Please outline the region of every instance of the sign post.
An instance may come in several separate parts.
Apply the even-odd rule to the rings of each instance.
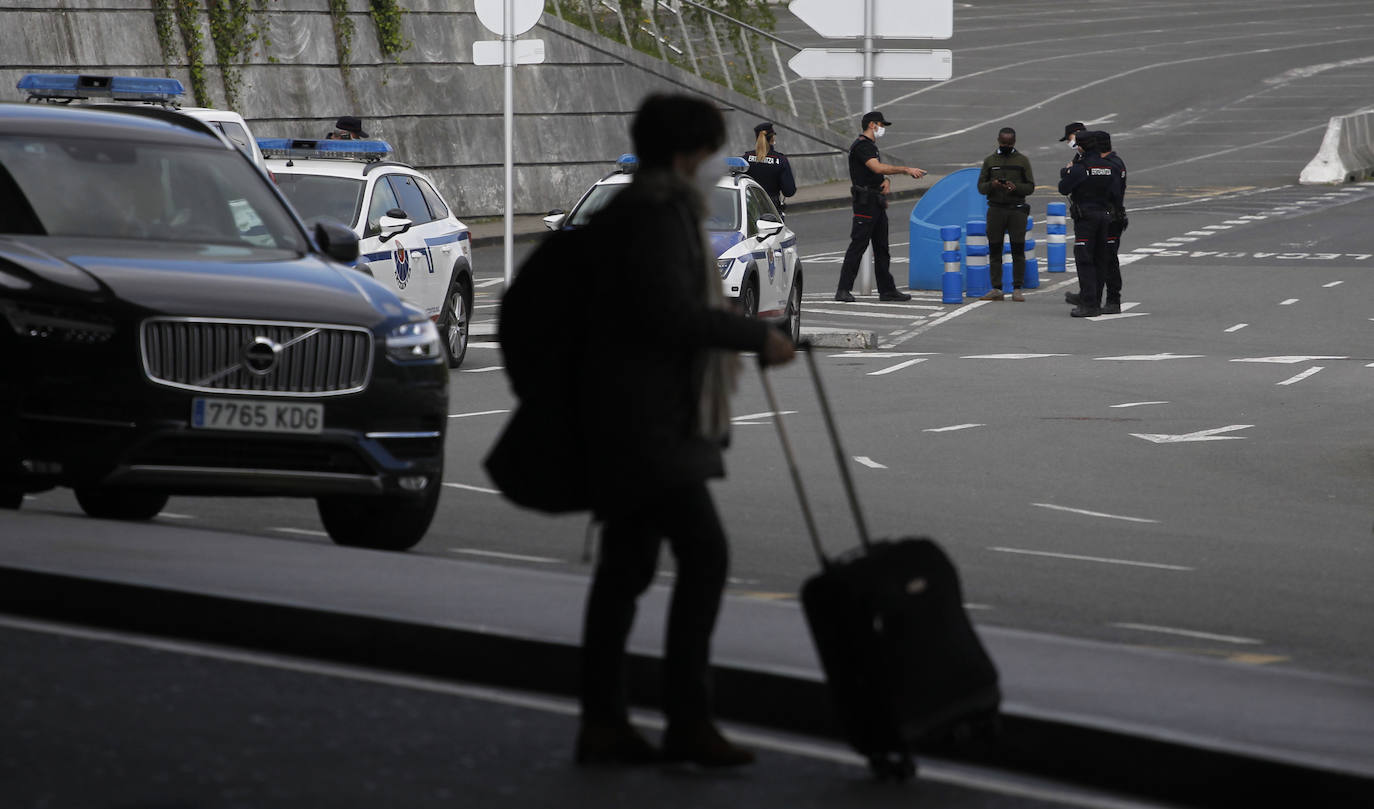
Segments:
[[[873,90],[876,79],[913,80],[944,80],[952,77],[952,53],[947,50],[919,50],[875,49],[873,39],[949,39],[953,32],[953,0],[793,0],[789,6],[789,11],[826,38],[861,38],[861,49],[804,49],[789,61],[789,67],[804,78],[845,80],[862,79],[862,109],[866,112],[874,109]],[[872,248],[865,251],[858,280],[860,293],[872,294],[874,287]]]
[[[507,288],[513,280],[513,80],[515,65],[543,62],[543,42],[539,40],[527,40],[520,43],[522,47],[517,50],[515,36],[529,31],[537,23],[543,12],[543,0],[476,0],[475,9],[479,19],[486,28],[501,37],[500,42],[482,41],[474,42],[474,64],[497,64],[493,46],[500,46],[500,63],[504,68],[504,177],[505,181],[504,204],[504,279]]]

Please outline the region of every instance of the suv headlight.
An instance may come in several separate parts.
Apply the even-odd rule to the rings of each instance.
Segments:
[[[387,334],[385,342],[387,354],[392,360],[404,362],[434,359],[441,355],[442,348],[439,332],[432,321],[426,319],[403,324],[394,328]]]
[[[81,308],[37,302],[0,302],[0,320],[6,321],[16,334],[22,337],[55,342],[83,344],[96,344],[109,342],[115,333],[114,320],[103,314]]]
[[[721,258],[717,260],[718,269],[723,279],[728,276],[735,262],[735,258]]]

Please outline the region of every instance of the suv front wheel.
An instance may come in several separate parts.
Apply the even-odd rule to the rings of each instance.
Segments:
[[[317,505],[321,520],[332,541],[341,546],[396,551],[408,550],[420,542],[429,528],[436,510],[442,483],[436,475],[424,492],[417,495],[392,494],[373,497],[331,496],[317,498]]]

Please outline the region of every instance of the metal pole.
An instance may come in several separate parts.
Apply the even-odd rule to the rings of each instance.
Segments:
[[[708,13],[705,18],[709,35],[716,50],[718,57],[724,76],[726,86],[733,90],[734,88],[729,69],[719,39],[717,35],[710,15]]]
[[[625,44],[629,47],[634,47],[629,27],[627,26],[619,0],[617,0],[614,10],[624,37],[625,37]]]
[[[503,12],[503,29],[502,33],[504,82],[504,139],[505,143],[504,170],[505,181],[504,202],[504,274],[505,288],[509,288],[514,276],[513,253],[513,82],[515,61],[513,28],[514,16],[514,0],[505,0]]]
[[[658,0],[652,0],[648,8],[649,21],[653,29],[653,34],[662,60],[668,63],[669,59],[664,43],[664,36],[661,28],[657,21],[657,4]]]
[[[779,75],[789,104],[792,116],[798,115],[798,109],[790,85],[790,80],[782,62],[776,44],[770,42],[773,55],[779,71]]]
[[[596,9],[594,0],[584,0],[589,18],[589,23],[593,32],[594,33],[600,35],[596,21]]]
[[[752,74],[760,102],[766,104],[768,103],[766,98],[757,66],[752,54],[752,50],[748,39],[747,32],[740,28],[741,44],[744,50],[748,66]]]
[[[864,0],[864,28],[863,51],[864,74],[862,85],[862,104],[865,114],[873,108],[873,89],[874,85],[873,72],[874,54],[873,50],[874,18],[874,0]],[[861,264],[858,280],[859,292],[864,295],[873,295],[875,283],[872,249],[870,245],[865,252]]]

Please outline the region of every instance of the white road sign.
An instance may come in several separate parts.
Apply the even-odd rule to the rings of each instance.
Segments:
[[[518,36],[528,31],[536,25],[542,14],[545,5],[544,0],[475,0],[475,10],[480,21],[489,30],[498,35]],[[504,21],[505,9],[508,2],[512,8],[512,18],[511,31],[505,31]]]
[[[514,40],[514,65],[542,64],[545,59],[545,41],[541,39]],[[502,65],[504,57],[503,40],[486,40],[473,42],[473,64],[478,65]]]
[[[873,78],[896,80],[946,80],[952,77],[952,51],[943,49],[933,50],[909,50],[887,49],[874,52]],[[803,78],[818,79],[852,80],[864,77],[864,54],[860,50],[807,48],[802,50],[788,62],[790,68]]]
[[[953,32],[953,0],[871,0],[875,6],[873,36],[892,39],[950,39]],[[792,13],[823,36],[831,38],[851,38],[864,36],[864,0],[793,0],[788,7]]]

